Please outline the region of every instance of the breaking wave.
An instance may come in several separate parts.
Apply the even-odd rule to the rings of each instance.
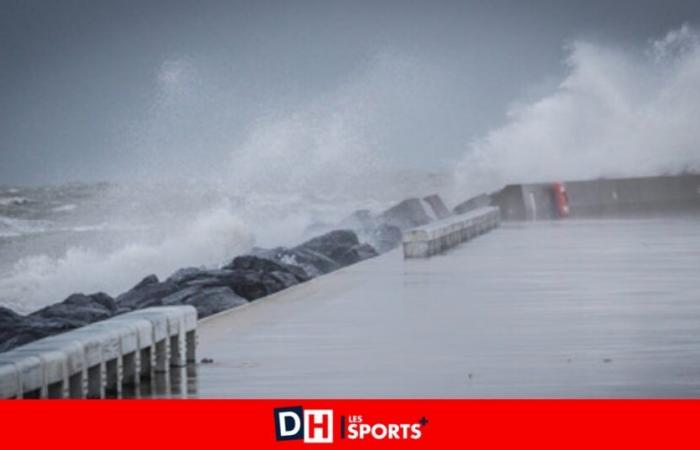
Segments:
[[[85,247],[70,247],[61,257],[53,257],[43,254],[23,257],[15,263],[9,273],[0,280],[0,293],[4,305],[25,313],[47,304],[59,301],[76,291],[90,292],[105,291],[113,296],[126,290],[147,274],[154,273],[161,277],[166,276],[182,267],[222,263],[232,256],[249,249],[253,242],[252,236],[240,219],[225,208],[220,208],[194,218],[189,226],[173,233],[158,242],[130,243],[108,253]]]
[[[570,45],[567,61],[568,72],[555,91],[529,104],[514,105],[507,114],[508,122],[471,144],[454,174],[460,190],[476,193],[497,188],[507,183],[567,179],[674,174],[700,170],[700,127],[696,126],[700,113],[700,34],[692,27],[685,25],[650,43],[642,50],[633,51],[579,40]]]

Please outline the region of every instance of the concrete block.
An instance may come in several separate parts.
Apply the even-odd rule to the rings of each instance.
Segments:
[[[136,317],[144,317],[149,318],[166,316],[167,322],[167,329],[169,353],[169,366],[180,367],[186,365],[188,361],[195,362],[196,333],[197,313],[195,308],[191,306],[170,306],[168,307],[154,307],[136,311],[129,313],[129,316]],[[157,369],[162,370],[162,360],[158,361],[158,355],[163,352],[157,351],[156,363]]]
[[[85,398],[87,394],[87,365],[85,359],[85,354],[84,347],[80,341],[72,339],[72,336],[58,335],[56,336],[48,337],[28,344],[18,349],[25,351],[34,351],[37,355],[41,355],[47,352],[59,351],[65,354],[65,359],[68,395],[71,398]]]
[[[120,358],[120,338],[119,333],[114,330],[83,327],[54,337],[56,339],[70,339],[78,341],[82,344],[84,351],[85,362],[87,369],[87,398],[104,398],[107,384],[107,369],[106,362],[116,360]]]
[[[564,182],[569,201],[570,218],[600,217],[640,216],[674,213],[697,213],[700,209],[700,175],[682,175],[680,176],[667,176],[571,181]],[[548,183],[532,183],[517,185],[511,185],[492,195],[493,204],[500,207],[504,220],[540,220],[557,218],[552,192],[552,182]]]
[[[43,385],[41,394],[42,398],[66,398],[69,394],[69,385],[68,380],[69,376],[68,367],[68,355],[63,350],[55,349],[37,350],[23,346],[12,350],[10,353],[21,356],[32,356],[37,357],[40,361],[43,378],[42,383]]]
[[[124,363],[124,367],[125,377],[135,384],[139,384],[141,378],[149,378],[155,366],[155,339],[154,326],[153,322],[147,319],[128,315],[122,315],[110,319],[109,322],[116,323],[122,323],[133,328],[136,333],[138,341],[138,358],[132,362],[131,357],[127,357]],[[164,320],[163,333],[163,340],[167,331],[167,324]],[[138,361],[138,366],[135,365]]]
[[[42,398],[47,396],[41,360],[37,356],[22,354],[18,354],[12,351],[0,354],[0,363],[5,364],[10,364],[14,365],[20,377],[20,385],[21,397],[26,398]]]
[[[120,395],[123,385],[127,383],[139,384],[141,376],[148,375],[154,370],[167,371],[169,366],[183,366],[195,360],[197,313],[193,306],[173,306],[158,308],[151,308],[122,315],[58,335],[45,338],[17,348],[9,352],[0,354],[0,398],[76,398],[93,397],[104,398],[106,390],[110,389]]]
[[[500,210],[495,207],[484,207],[468,213],[409,230],[403,233],[404,258],[415,258],[428,257],[444,251],[485,232],[497,226],[500,221]]]
[[[14,363],[6,362],[0,362],[0,398],[6,399],[13,398],[22,398],[21,380],[20,373],[17,367]]]
[[[108,354],[104,359],[107,379],[106,384],[107,389],[115,392],[119,395],[125,383],[138,383],[137,376],[139,374],[140,358],[140,352],[138,336],[139,331],[137,327],[131,325],[123,321],[106,320],[88,325],[84,329],[88,332],[92,330],[106,332],[118,337],[118,345],[116,353]],[[114,350],[111,346],[107,350]]]

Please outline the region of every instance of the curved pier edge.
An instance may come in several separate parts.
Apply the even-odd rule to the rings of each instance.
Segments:
[[[138,386],[142,378],[147,379],[157,372],[168,372],[170,367],[181,367],[196,360],[197,332],[197,312],[193,306],[171,306],[146,308],[121,315],[64,333],[38,340],[0,355],[0,398],[104,398],[107,392],[121,394],[123,386],[130,385]]]

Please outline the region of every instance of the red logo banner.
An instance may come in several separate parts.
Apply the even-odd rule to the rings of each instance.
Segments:
[[[225,400],[33,401],[0,401],[0,419],[5,447],[53,448],[57,446],[78,449],[105,445],[141,448],[273,448],[277,449],[342,447],[347,448],[550,448],[667,448],[696,447],[700,407],[700,401],[536,400],[284,400]]]

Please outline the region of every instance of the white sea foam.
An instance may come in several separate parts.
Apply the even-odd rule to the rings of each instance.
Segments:
[[[77,207],[77,205],[73,204],[64,204],[66,205],[62,205],[52,208],[52,212],[57,213],[69,212],[74,211]]]
[[[26,198],[17,196],[11,196],[13,197],[8,197],[0,198],[0,206],[17,206],[26,204],[30,201]]]
[[[35,220],[15,218],[0,216],[0,236],[19,236],[27,234],[34,234],[43,233],[51,229],[52,225],[51,222],[42,220]]]
[[[126,290],[147,274],[154,273],[161,277],[166,276],[178,269],[187,266],[210,265],[220,263],[250,248],[253,243],[252,236],[239,218],[224,206],[194,218],[186,228],[175,230],[162,239],[152,243],[131,243],[109,252],[100,252],[90,248],[72,247],[56,259],[43,254],[25,257],[15,263],[9,273],[0,279],[0,296],[3,300],[3,304],[21,312],[29,312],[39,307],[59,301],[76,291],[89,292],[103,291],[115,295]]]

